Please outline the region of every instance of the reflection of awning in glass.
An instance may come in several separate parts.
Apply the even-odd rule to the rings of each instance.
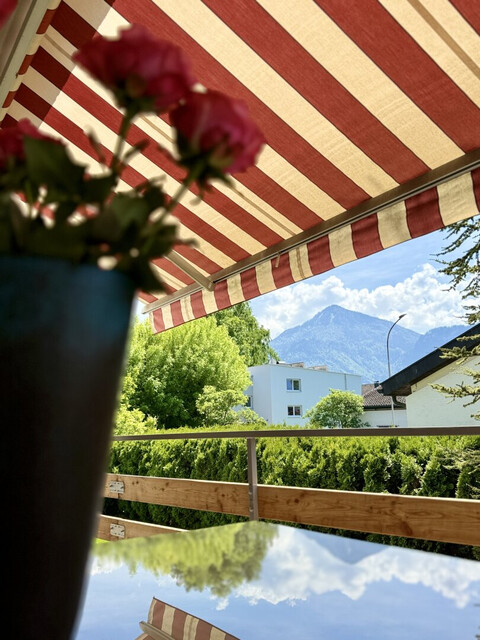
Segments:
[[[199,203],[191,193],[177,210],[183,239],[195,239],[195,246],[181,246],[155,263],[166,284],[166,293],[156,296],[141,294],[158,331],[255,297],[478,214],[480,207],[480,27],[477,5],[469,0],[421,3],[417,0],[363,0],[359,3],[322,0],[281,3],[276,0],[242,0],[240,11],[235,2],[200,1],[154,3],[149,0],[31,0],[32,10],[18,26],[17,49],[5,64],[0,96],[5,124],[27,116],[44,131],[65,137],[78,159],[92,165],[92,152],[84,132],[94,129],[109,148],[120,117],[104,91],[70,60],[75,50],[98,32],[111,37],[130,23],[142,23],[159,37],[177,42],[191,59],[200,84],[245,100],[268,142],[255,167],[235,176],[234,190],[220,184]],[[166,174],[165,190],[172,195],[182,177],[176,165],[153,144],[133,160],[122,187],[137,185],[146,177]],[[129,137],[130,145],[147,138],[172,152],[172,133],[167,119],[151,115],[138,120]]]
[[[143,632],[136,640],[239,640],[239,639],[201,619],[191,615],[182,610],[172,606],[155,598],[153,598],[151,603],[147,622],[140,622],[140,626]]]

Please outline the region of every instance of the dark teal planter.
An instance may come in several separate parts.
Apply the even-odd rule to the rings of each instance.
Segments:
[[[96,530],[114,414],[123,366],[125,345],[130,321],[134,287],[129,278],[116,272],[106,272],[89,265],[75,266],[58,259],[0,257],[0,413],[3,438],[2,455],[2,484],[7,507],[4,512],[8,542],[4,539],[4,551],[8,556],[9,573],[4,611],[22,639],[68,640],[73,636],[85,586],[88,551]]]

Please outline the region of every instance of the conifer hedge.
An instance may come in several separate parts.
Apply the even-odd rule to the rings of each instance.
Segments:
[[[480,499],[480,437],[438,436],[404,437],[389,436],[384,437],[308,438],[259,438],[257,442],[258,482],[263,484],[412,495]],[[247,452],[245,439],[230,439],[115,442],[112,446],[109,467],[109,472],[135,475],[240,482],[247,482]],[[195,529],[242,521],[242,517],[126,501],[106,499],[103,513],[129,519],[188,529]],[[315,528],[320,531],[379,542],[480,559],[480,549],[455,545],[372,534]],[[245,430],[245,424],[235,428]],[[226,427],[222,426],[218,430],[226,431]]]

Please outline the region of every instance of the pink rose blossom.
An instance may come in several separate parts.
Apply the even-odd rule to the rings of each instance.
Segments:
[[[208,165],[224,173],[232,173],[244,171],[255,163],[256,158],[266,139],[251,119],[246,104],[242,101],[233,99],[219,92],[208,91],[204,93],[191,93],[184,103],[174,110],[171,115],[172,124],[180,134],[180,146],[182,155],[194,156],[201,154],[208,154]]]
[[[0,0],[0,28],[3,26],[15,9],[17,4],[17,0]]]
[[[134,25],[122,31],[118,39],[112,40],[99,36],[84,45],[74,56],[74,60],[83,66],[93,76],[113,92],[119,105],[127,108],[135,103],[141,106],[138,110],[153,110],[159,113],[166,112],[187,95],[196,81],[192,73],[189,61],[181,49],[172,43],[153,37],[149,31],[140,25]]]

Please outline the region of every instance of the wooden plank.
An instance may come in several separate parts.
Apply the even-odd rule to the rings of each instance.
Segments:
[[[145,503],[179,507],[245,516],[249,516],[248,485],[243,483],[231,483],[200,480],[149,477],[117,474],[107,474],[104,495],[106,497],[128,500]],[[124,482],[124,493],[111,492],[109,484],[113,482]]]
[[[154,535],[180,532],[185,530],[175,528],[140,522],[108,516],[100,515],[98,525],[97,538],[110,541],[117,541],[121,539],[128,539],[140,537],[146,537]],[[124,538],[111,534],[110,525],[118,525],[123,527]]]
[[[366,532],[480,546],[480,501],[443,498],[438,498],[303,488],[258,485],[258,510],[260,519],[306,524]],[[248,484],[108,474],[105,487],[105,497],[245,516],[249,515]],[[123,494],[111,492],[109,486],[111,482],[123,482],[125,489]]]
[[[258,485],[259,513],[260,518],[375,533],[470,545],[480,545],[480,501],[429,497],[404,496],[363,492],[353,492]]]

